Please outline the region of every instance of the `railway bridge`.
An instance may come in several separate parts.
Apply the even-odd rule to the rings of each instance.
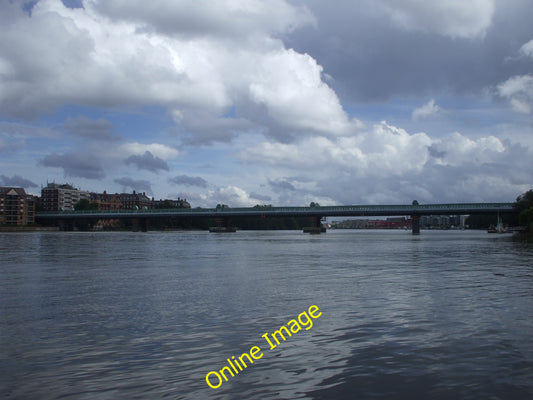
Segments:
[[[295,207],[272,207],[268,206],[241,208],[201,208],[179,209],[105,210],[36,212],[36,222],[55,224],[64,230],[69,230],[75,225],[76,221],[87,221],[117,219],[129,219],[138,230],[144,231],[148,230],[150,220],[175,217],[200,218],[214,218],[217,223],[217,229],[213,231],[230,231],[230,224],[231,218],[244,216],[261,218],[276,217],[310,217],[310,227],[303,230],[312,233],[319,233],[325,229],[321,227],[321,219],[325,217],[337,217],[341,216],[354,217],[379,216],[410,216],[413,222],[412,227],[412,234],[420,234],[419,223],[420,215],[442,215],[503,214],[514,213],[513,203],[463,203],[441,204],[420,204],[414,202],[410,205],[354,205]]]

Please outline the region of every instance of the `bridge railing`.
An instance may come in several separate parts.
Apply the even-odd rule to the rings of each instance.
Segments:
[[[53,216],[84,215],[88,216],[93,215],[119,216],[130,215],[178,214],[185,215],[201,215],[212,216],[218,214],[230,215],[235,214],[287,214],[318,215],[322,213],[332,215],[337,212],[342,215],[349,213],[367,214],[376,213],[383,215],[389,212],[396,214],[403,213],[407,215],[414,213],[448,211],[452,210],[459,214],[463,212],[467,213],[474,210],[485,211],[505,211],[509,212],[513,210],[513,203],[457,203],[451,204],[393,205],[359,205],[337,206],[293,207],[257,207],[235,208],[184,208],[162,209],[137,209],[100,210],[56,211],[37,212],[35,216]]]

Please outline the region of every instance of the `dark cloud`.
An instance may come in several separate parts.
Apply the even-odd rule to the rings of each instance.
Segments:
[[[404,29],[393,24],[376,2],[357,2],[346,0],[336,2],[334,7],[320,0],[313,0],[304,2],[318,18],[319,29],[308,27],[295,31],[285,39],[286,44],[299,52],[311,54],[324,68],[324,72],[333,77],[330,84],[344,101],[355,102],[364,102],[416,95],[426,95],[437,90],[462,94],[479,94],[510,76],[527,73],[531,70],[526,60],[514,59],[521,45],[533,38],[533,26],[530,22],[530,17],[533,13],[533,3],[529,1],[497,2],[491,25],[488,29],[485,37],[459,38],[425,31]]]
[[[94,8],[111,19],[122,21],[134,21],[142,26],[143,31],[156,32],[187,37],[200,36],[200,37],[213,36],[220,38],[238,38],[242,41],[242,33],[264,31],[275,32],[293,29],[298,25],[312,22],[313,18],[304,6],[295,7],[283,1],[272,1],[264,5],[259,2],[253,2],[245,7],[239,7],[231,6],[229,1],[218,1],[207,7],[201,2],[169,2],[162,0],[152,0],[149,4],[142,0],[101,1],[93,3]],[[290,25],[286,26],[286,21],[290,21]]]
[[[128,165],[134,164],[138,169],[149,170],[147,171],[156,172],[160,170],[164,170],[168,171],[169,167],[167,163],[162,159],[154,156],[150,151],[146,151],[143,155],[133,155],[127,158],[124,162]]]
[[[250,198],[256,199],[262,201],[270,201],[272,200],[271,196],[259,194],[254,192],[251,193],[250,194]]]
[[[203,188],[207,188],[208,182],[204,179],[200,177],[196,177],[184,175],[181,175],[171,178],[168,179],[169,182],[177,185],[194,186]]]
[[[10,186],[27,188],[32,187],[37,187],[39,186],[35,183],[18,175],[15,175],[11,177],[11,178],[4,175],[0,175],[0,185],[5,186]]]
[[[60,136],[60,132],[50,129],[17,122],[0,121],[0,135],[4,135],[8,137],[15,138],[56,138]]]
[[[111,122],[103,119],[92,120],[84,116],[79,116],[76,118],[68,118],[64,124],[64,128],[71,134],[83,138],[104,141],[112,141],[120,139],[120,136],[113,133],[113,126]]]
[[[83,0],[62,0],[62,2],[66,7],[73,8],[83,8]]]
[[[100,163],[100,160],[90,154],[69,152],[61,155],[59,154],[53,153],[44,157],[38,164],[42,166],[62,168],[65,176],[74,177],[78,177],[90,179],[103,179],[106,175]]]
[[[443,158],[446,156],[446,152],[444,151],[439,150],[436,146],[429,146],[428,149],[429,155],[435,158]]]
[[[275,181],[271,180],[268,181],[268,182],[271,188],[275,191],[295,191],[296,189],[293,184],[288,181],[284,180]]]
[[[114,180],[114,182],[122,186],[124,191],[128,191],[128,189],[136,190],[138,192],[145,192],[152,195],[152,190],[150,182],[146,180],[137,180],[127,177],[123,177]]]

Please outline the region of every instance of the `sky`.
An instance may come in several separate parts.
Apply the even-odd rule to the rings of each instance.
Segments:
[[[195,207],[272,205],[277,206],[379,204],[481,202],[509,202],[533,187],[533,3],[529,0],[332,0],[171,0],[42,0],[36,1],[0,0],[0,186],[17,186],[37,195],[48,182],[69,183],[80,189],[98,192],[143,192],[157,199],[185,198]]]

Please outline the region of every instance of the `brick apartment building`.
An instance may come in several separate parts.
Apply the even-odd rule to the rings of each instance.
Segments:
[[[152,199],[145,194],[147,193],[137,193],[134,189],[133,193],[121,193],[119,196],[120,201],[122,204],[124,209],[152,209]]]
[[[102,193],[91,193],[91,197],[90,199],[91,203],[97,204],[98,210],[118,210],[123,208],[123,205],[120,199],[120,194],[109,194],[105,191]]]
[[[35,221],[35,196],[27,194],[23,188],[4,187],[0,187],[0,225],[24,225],[33,224]]]

